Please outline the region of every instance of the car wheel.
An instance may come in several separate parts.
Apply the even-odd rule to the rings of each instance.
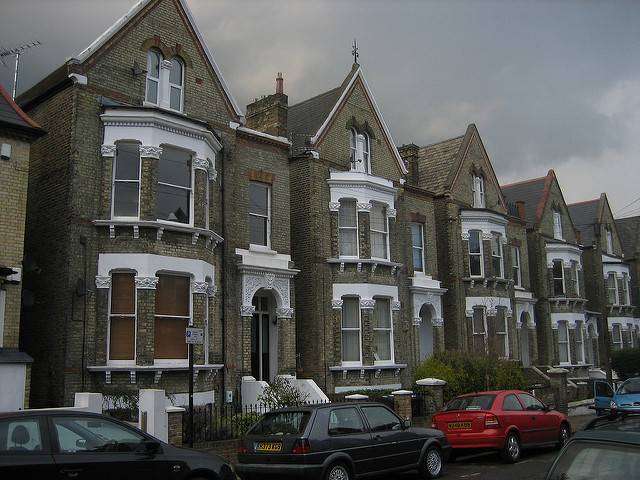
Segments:
[[[424,477],[428,479],[437,478],[442,474],[443,468],[443,461],[442,457],[441,452],[437,447],[433,446],[428,448],[424,455],[423,459],[422,470]]]
[[[334,463],[329,467],[325,476],[325,480],[351,480],[351,476],[349,468],[345,464],[341,463]]]
[[[504,461],[509,463],[513,463],[517,462],[520,458],[521,450],[520,441],[518,435],[512,432],[508,435],[503,448],[501,455]]]
[[[571,435],[570,427],[566,424],[562,423],[560,427],[558,443],[558,448],[562,448],[568,441]]]

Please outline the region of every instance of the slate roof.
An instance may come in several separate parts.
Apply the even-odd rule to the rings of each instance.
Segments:
[[[573,223],[580,236],[580,243],[583,245],[588,246],[592,245],[594,237],[594,227],[593,225],[599,222],[599,216],[600,198],[568,205],[569,212]]]
[[[635,258],[640,251],[640,216],[624,218],[615,220],[617,230],[621,240],[625,259]]]
[[[354,63],[351,70],[340,86],[334,88],[291,106],[289,106],[287,123],[288,137],[292,142],[293,152],[298,153],[306,148],[307,140],[316,134],[340,98],[344,90],[348,85],[352,78],[358,70],[359,65]]]
[[[40,126],[33,120],[13,101],[9,92],[0,85],[0,126],[17,128],[30,133],[41,133],[42,131]]]
[[[436,194],[442,194],[450,185],[451,172],[454,170],[460,149],[466,135],[462,135],[457,137],[446,140],[419,148],[419,161],[426,163],[428,174],[425,179],[425,188]]]
[[[547,177],[546,176],[506,185],[500,187],[508,203],[516,203],[516,201],[520,201],[524,202],[525,218],[528,226],[532,226],[536,224],[537,220],[537,213],[538,207],[543,199]]]

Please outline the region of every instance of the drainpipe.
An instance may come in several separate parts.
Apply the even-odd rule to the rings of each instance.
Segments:
[[[226,308],[226,304],[225,300],[226,296],[222,290],[222,304],[221,328],[222,334],[221,342],[222,356],[222,362],[224,366],[221,370],[222,377],[221,382],[222,386],[221,391],[221,400],[223,404],[225,400],[226,380],[227,356],[226,343],[226,337],[227,333],[225,328]],[[220,157],[219,173],[220,185],[221,223],[222,235],[226,238],[226,219],[225,200],[224,177],[224,151],[222,151]],[[219,281],[222,289],[226,288],[227,279],[226,278],[226,256],[225,251],[227,243],[223,240],[221,258],[221,273]]]

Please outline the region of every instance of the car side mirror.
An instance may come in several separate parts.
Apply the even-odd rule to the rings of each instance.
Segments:
[[[548,412],[552,410],[552,408],[548,405],[545,404],[543,407],[543,411]]]
[[[86,439],[77,439],[75,443],[76,447],[79,449],[86,449]]]
[[[152,455],[154,455],[158,453],[160,449],[160,443],[156,441],[150,440],[146,440],[144,441],[143,442],[143,449],[145,453]]]
[[[405,430],[410,428],[411,426],[411,419],[407,418],[402,421],[402,429]]]

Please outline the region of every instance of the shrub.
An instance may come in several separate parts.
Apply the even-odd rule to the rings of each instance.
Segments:
[[[640,375],[640,348],[634,348],[632,349],[625,349],[613,351],[611,355],[611,367],[621,379],[625,379]]]
[[[476,353],[456,351],[448,351],[444,352],[438,352],[418,366],[415,372],[415,380],[429,377],[438,378],[447,382],[444,392],[445,401],[461,394],[482,391],[508,389],[524,389],[526,385],[526,380],[521,368],[514,362]]]
[[[273,382],[264,389],[263,393],[259,395],[257,399],[259,403],[263,404],[268,409],[274,409],[292,406],[296,406],[304,404],[310,394],[298,391],[286,378],[280,377],[276,377]]]

